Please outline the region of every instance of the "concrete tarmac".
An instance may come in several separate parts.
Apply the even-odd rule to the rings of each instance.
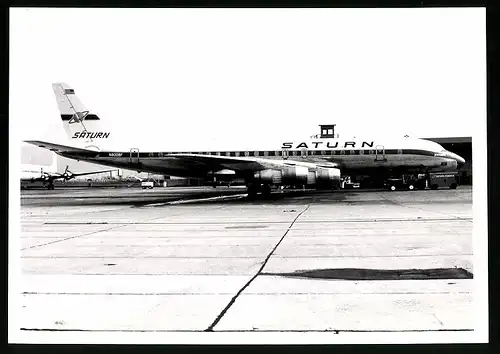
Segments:
[[[152,190],[67,190],[23,192],[21,198],[22,295],[18,321],[23,331],[44,330],[115,331],[330,331],[337,333],[347,331],[473,331],[472,196],[472,188],[464,186],[456,190],[398,192],[380,191],[373,192],[353,191],[292,193],[275,194],[267,200],[247,200],[242,188],[160,188]]]

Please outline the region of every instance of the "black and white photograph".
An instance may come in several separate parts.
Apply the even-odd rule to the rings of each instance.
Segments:
[[[246,343],[306,344],[377,343],[488,343],[488,264],[486,138],[486,8],[16,8],[9,11],[9,343],[185,344]]]

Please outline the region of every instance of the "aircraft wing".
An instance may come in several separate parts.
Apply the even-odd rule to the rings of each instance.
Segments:
[[[89,175],[103,173],[109,172],[116,171],[116,169],[111,169],[113,170],[105,170],[89,172],[81,173],[73,173],[72,172],[71,177],[75,177]]]
[[[193,154],[172,154],[169,155],[185,161],[200,163],[213,170],[228,169],[240,172],[253,172],[268,169],[279,169],[284,167],[297,166],[302,166],[310,168],[324,167],[327,168],[338,167],[338,165],[327,161],[323,161],[316,163],[306,162],[289,159],[285,160],[281,159],[276,159],[252,157],[238,157],[222,156]]]
[[[318,167],[329,168],[340,167],[337,163],[328,161],[320,158],[315,162],[310,162],[300,161],[301,157],[290,157],[287,159],[275,159],[263,157],[245,157],[223,156],[200,154],[178,153],[165,155],[169,159],[173,158],[181,163],[185,162],[186,166],[191,166],[202,167],[207,170],[216,171],[227,169],[233,170],[238,173],[253,172],[268,169],[279,169],[292,166],[301,166],[313,169]],[[26,141],[24,142],[57,152],[71,152],[89,157],[98,156],[99,152],[91,150],[62,145],[41,141]]]
[[[85,153],[92,152],[92,150],[78,148],[69,146],[56,144],[42,141],[27,140],[29,141],[24,141],[24,142],[43,148],[56,152],[76,152]]]

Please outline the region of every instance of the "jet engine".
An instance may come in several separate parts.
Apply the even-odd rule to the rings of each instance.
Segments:
[[[308,184],[308,179],[309,171],[307,167],[297,166],[289,166],[291,167],[286,167],[280,170],[269,169],[258,171],[254,173],[254,180],[262,183],[273,184]]]
[[[319,168],[316,170],[309,170],[309,168],[302,166],[289,166],[280,170],[276,169],[268,169],[255,172],[252,179],[257,182],[268,184],[313,185],[324,186],[329,188],[340,185],[340,170],[337,168]]]
[[[292,167],[287,167],[282,170],[282,179],[284,184],[308,184],[308,180],[309,170],[307,167],[299,166],[290,166]]]
[[[329,187],[334,186],[338,186],[340,185],[341,175],[340,170],[337,168],[318,168],[316,172],[316,184],[319,186],[327,186]]]
[[[275,184],[280,184],[282,181],[282,172],[279,170],[268,169],[264,170],[258,171],[254,173],[254,180],[258,181],[262,183]]]

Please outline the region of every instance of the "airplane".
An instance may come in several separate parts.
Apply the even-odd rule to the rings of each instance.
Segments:
[[[319,136],[311,137],[302,141],[288,141],[279,146],[261,146],[252,150],[231,148],[223,150],[206,149],[202,151],[178,151],[168,148],[145,150],[137,148],[134,142],[129,142],[120,148],[110,143],[112,132],[101,128],[101,118],[87,110],[75,94],[75,90],[65,83],[52,83],[62,122],[68,139],[68,145],[35,140],[29,140],[25,142],[53,151],[63,157],[124,169],[181,177],[207,179],[228,178],[245,179],[249,196],[271,194],[271,186],[296,185],[314,186],[318,189],[336,189],[340,187],[341,174],[346,175],[359,173],[368,174],[380,178],[388,178],[397,174],[455,170],[465,163],[465,159],[454,153],[446,150],[439,144],[428,140],[405,137],[386,140],[373,138],[364,140],[352,139],[347,141]]]
[[[40,182],[50,190],[54,190],[54,186],[53,181],[60,179],[66,181],[68,181],[76,177],[95,174],[113,171],[113,170],[100,171],[81,173],[73,173],[69,170],[69,166],[66,166],[64,173],[60,173],[53,171],[47,171],[47,166],[50,170],[50,166],[30,165],[23,165],[21,171],[21,184]]]

